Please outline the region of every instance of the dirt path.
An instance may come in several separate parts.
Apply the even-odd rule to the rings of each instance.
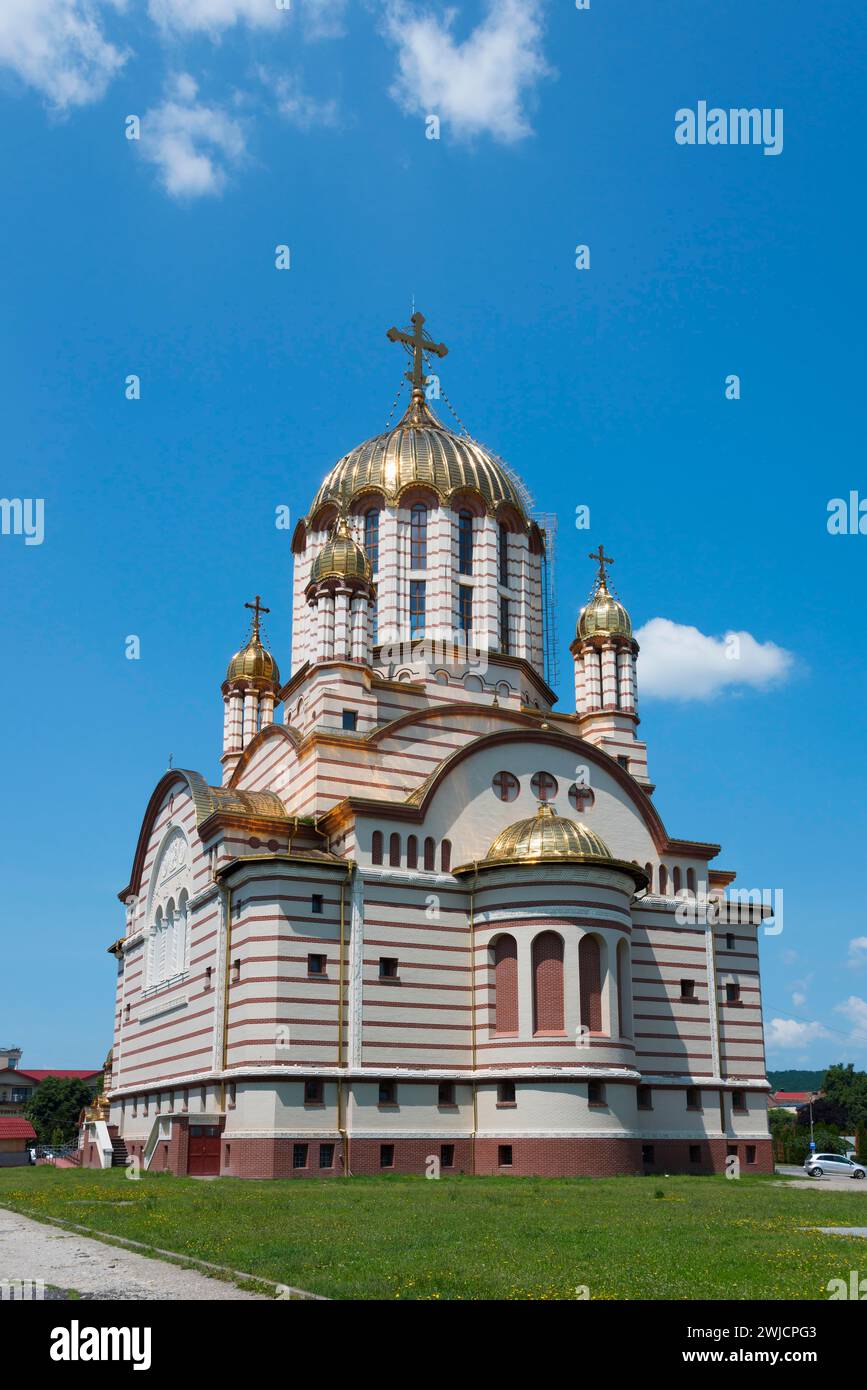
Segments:
[[[46,1225],[0,1207],[0,1280],[42,1280],[47,1285],[75,1291],[86,1297],[111,1300],[192,1300],[200,1301],[263,1300],[265,1295],[246,1292],[222,1280],[95,1240],[51,1225]]]

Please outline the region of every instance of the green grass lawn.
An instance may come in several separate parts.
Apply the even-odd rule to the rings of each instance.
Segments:
[[[41,1167],[0,1171],[0,1204],[31,1214],[60,1217],[102,1231],[337,1298],[435,1299],[573,1299],[582,1284],[593,1299],[827,1299],[826,1283],[858,1269],[867,1277],[867,1240],[818,1234],[805,1226],[867,1224],[867,1194],[781,1187],[771,1179],[710,1177],[585,1179],[457,1178],[440,1180],[394,1177],[257,1182],[228,1179],[206,1182],[160,1174],[129,1181],[122,1170],[59,1170]]]

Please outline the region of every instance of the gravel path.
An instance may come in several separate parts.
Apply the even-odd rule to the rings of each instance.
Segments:
[[[265,1296],[244,1291],[231,1284],[190,1269],[186,1269],[50,1225],[46,1225],[5,1209],[0,1209],[0,1280],[42,1280],[45,1284],[77,1292],[85,1297],[107,1300],[192,1300],[200,1301],[265,1300]]]

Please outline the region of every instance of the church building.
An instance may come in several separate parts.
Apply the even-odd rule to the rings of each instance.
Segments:
[[[719,845],[670,835],[657,809],[638,714],[640,660],[629,614],[612,587],[603,547],[593,554],[597,574],[571,644],[576,710],[558,713],[546,676],[546,541],[521,480],[492,452],[433,414],[429,362],[447,354],[414,313],[411,330],[387,335],[410,355],[410,404],[395,426],[353,448],[328,472],[293,535],[292,655],[270,651],[261,600],[253,602],[248,636],[225,670],[221,778],[172,767],[157,784],[145,810],[123,901],[126,929],[110,949],[117,960],[116,1012],[106,1114],[85,1126],[82,1162],[100,1166],[132,1158],[151,1170],[257,1178],[367,1174],[592,1175],[771,1171],[758,952],[763,908],[725,898],[735,873],[714,867]]]

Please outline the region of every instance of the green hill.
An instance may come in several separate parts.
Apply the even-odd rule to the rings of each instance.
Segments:
[[[777,1071],[768,1071],[767,1076],[774,1090],[790,1092],[807,1091],[816,1091],[820,1089],[825,1074],[824,1070],[815,1071],[801,1070],[781,1070]]]

